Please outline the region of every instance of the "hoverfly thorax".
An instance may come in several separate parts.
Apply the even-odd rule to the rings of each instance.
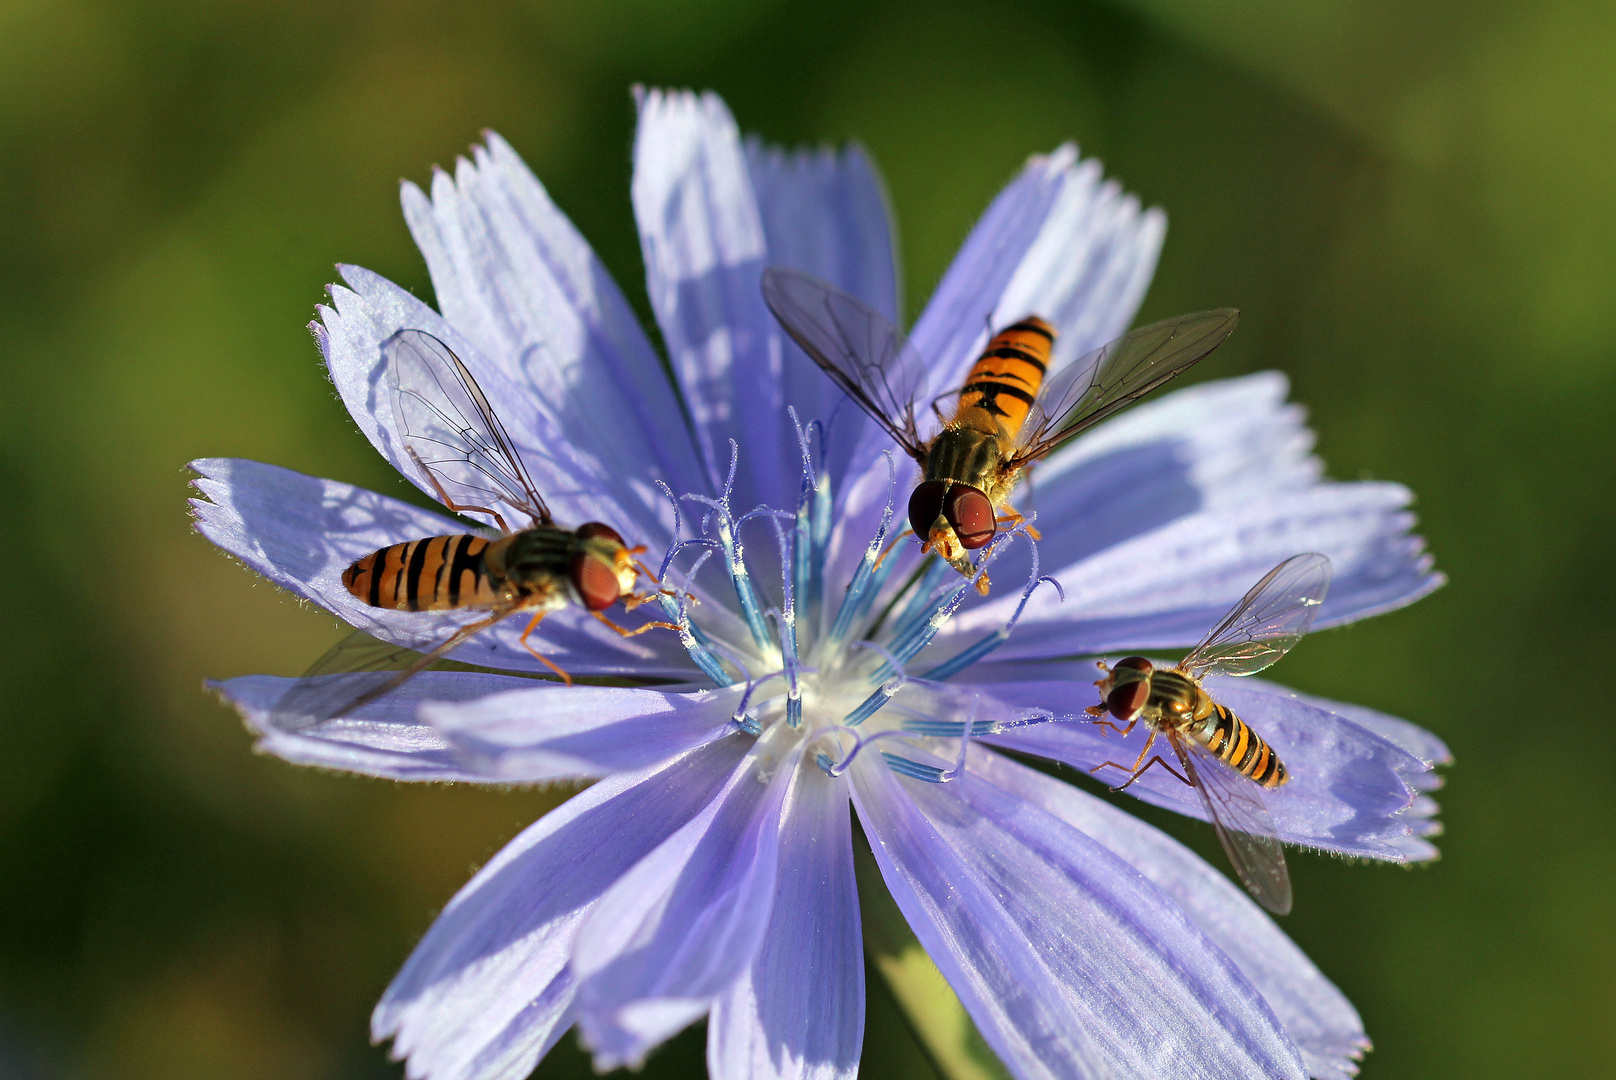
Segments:
[[[987,546],[996,535],[998,524],[994,498],[998,493],[1003,458],[998,440],[993,435],[970,427],[948,427],[938,434],[929,450],[924,479],[913,492],[909,504],[909,520],[914,533],[932,550],[951,563],[965,561],[965,553]]]

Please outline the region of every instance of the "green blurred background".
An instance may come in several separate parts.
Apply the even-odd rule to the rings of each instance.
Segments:
[[[422,930],[471,870],[564,793],[407,787],[298,769],[254,755],[240,722],[199,690],[204,677],[297,672],[339,634],[331,619],[287,600],[188,531],[185,461],[225,453],[400,491],[334,399],[305,326],[337,260],[357,262],[432,295],[397,208],[397,179],[424,181],[492,126],[516,145],[645,310],[628,193],[632,81],[720,90],[745,128],[778,143],[861,138],[884,168],[900,222],[911,315],[981,209],[1027,154],[1072,138],[1172,221],[1146,318],[1225,303],[1243,308],[1242,329],[1200,378],[1282,367],[1311,412],[1332,476],[1406,481],[1450,586],[1415,608],[1313,640],[1285,668],[1287,682],[1410,717],[1447,738],[1459,759],[1444,795],[1444,860],[1413,872],[1295,854],[1298,906],[1283,924],[1357,1004],[1377,1045],[1364,1074],[1377,1079],[1613,1075],[1616,1047],[1603,1033],[1616,1004],[1611,700],[1616,354],[1616,8],[1609,3],[1136,1],[1105,4],[757,0],[498,4],[0,0],[0,557],[9,612],[0,649],[0,1076],[117,1078],[399,1077],[403,1070],[366,1042],[368,1009]],[[873,992],[866,1076],[928,1075],[887,997]],[[649,1076],[700,1074],[699,1031],[652,1059]],[[588,1074],[569,1037],[539,1075]],[[1205,829],[1167,824],[1208,851]]]

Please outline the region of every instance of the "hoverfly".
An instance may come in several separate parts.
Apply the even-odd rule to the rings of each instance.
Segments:
[[[1285,767],[1269,745],[1231,710],[1215,702],[1199,683],[1208,675],[1246,676],[1260,672],[1278,660],[1307,633],[1328,590],[1332,566],[1324,554],[1310,553],[1294,556],[1271,569],[1175,668],[1155,667],[1146,657],[1128,656],[1109,669],[1102,661],[1103,678],[1096,682],[1104,701],[1085,710],[1100,724],[1126,735],[1141,720],[1150,730],[1146,743],[1132,767],[1107,760],[1090,771],[1112,766],[1131,773],[1119,791],[1133,783],[1157,763],[1196,791],[1226,853],[1245,886],[1265,908],[1282,915],[1291,909],[1292,893],[1282,847],[1259,790],[1277,788],[1289,780]],[[1167,740],[1184,771],[1180,773],[1159,754],[1145,759],[1158,734]]]
[[[669,622],[651,622],[631,630],[608,619],[604,611],[621,600],[629,611],[655,595],[635,592],[638,575],[655,578],[635,557],[646,549],[628,546],[613,527],[593,521],[571,530],[556,525],[504,427],[466,366],[443,341],[421,330],[405,328],[382,343],[383,363],[405,452],[449,510],[492,517],[503,535],[495,540],[474,532],[430,537],[387,546],[357,560],[341,573],[347,591],[371,607],[405,611],[486,610],[488,615],[463,626],[429,652],[391,646],[359,630],[329,651],[284,695],[276,710],[293,727],[307,727],[378,699],[483,630],[516,612],[533,613],[518,642],[570,686],[571,676],[527,642],[546,614],[577,604],[625,638],[656,628],[679,629]],[[325,676],[371,672],[371,679],[333,680]],[[526,518],[525,527],[512,528],[507,512]]]
[[[935,551],[968,578],[975,573],[967,553],[990,544],[999,526],[1024,520],[1008,502],[1022,471],[1088,428],[1120,410],[1208,355],[1234,330],[1239,312],[1225,308],[1179,317],[1136,329],[1046,376],[1057,331],[1040,317],[1028,316],[1004,328],[989,341],[961,387],[938,397],[931,405],[943,427],[933,437],[920,437],[914,401],[924,378],[924,362],[883,315],[834,287],[795,271],[769,267],[761,279],[765,301],[787,332],[845,393],[881,425],[921,466],[923,476],[909,499],[909,524],[927,552]],[[950,395],[957,399],[948,417],[937,404]],[[984,574],[977,585],[985,595],[989,582]]]

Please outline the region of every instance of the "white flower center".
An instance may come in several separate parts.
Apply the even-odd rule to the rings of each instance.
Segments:
[[[1036,547],[1021,604],[1007,624],[918,677],[904,668],[937,635],[975,586],[934,556],[897,592],[885,588],[901,558],[880,558],[902,523],[895,524],[896,489],[892,487],[879,525],[845,590],[824,580],[832,511],[828,477],[814,472],[806,431],[798,424],[804,475],[796,512],[760,507],[735,517],[729,503],[739,453],[733,442],[729,479],[718,499],[694,494],[675,499],[676,535],[658,575],[664,579],[682,553],[697,552],[684,571],[687,582],[710,560],[717,560],[729,576],[748,641],[726,640],[684,594],[663,597],[664,607],[681,628],[681,639],[700,668],[719,685],[746,685],[733,717],[738,726],[783,747],[806,737],[811,755],[825,771],[838,775],[856,755],[874,743],[895,769],[920,779],[942,782],[952,778],[966,738],[1050,718],[1048,712],[1007,707],[983,691],[941,683],[1002,643],[1039,583]],[[780,602],[766,606],[758,594],[740,537],[766,524],[772,528],[779,558]],[[1019,538],[1031,544],[1022,527],[1002,532],[980,556],[978,576],[1006,545]],[[681,503],[698,506],[699,535],[680,539]],[[836,596],[837,610],[820,610]]]

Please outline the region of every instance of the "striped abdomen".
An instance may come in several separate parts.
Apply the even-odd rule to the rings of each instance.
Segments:
[[[491,584],[483,555],[491,541],[471,533],[425,538],[384,548],[360,559],[343,572],[342,581],[349,592],[371,606],[408,611],[437,610],[493,605],[499,598]]]
[[[1288,778],[1285,767],[1265,741],[1229,709],[1213,702],[1211,716],[1194,732],[1194,736],[1211,751],[1241,774],[1267,788],[1275,788],[1285,783]]]
[[[1055,336],[1053,328],[1041,318],[1030,316],[1002,330],[992,339],[971,370],[961,391],[955,422],[994,434],[1000,429],[1011,436],[1019,431],[1029,412],[1044,379]]]

